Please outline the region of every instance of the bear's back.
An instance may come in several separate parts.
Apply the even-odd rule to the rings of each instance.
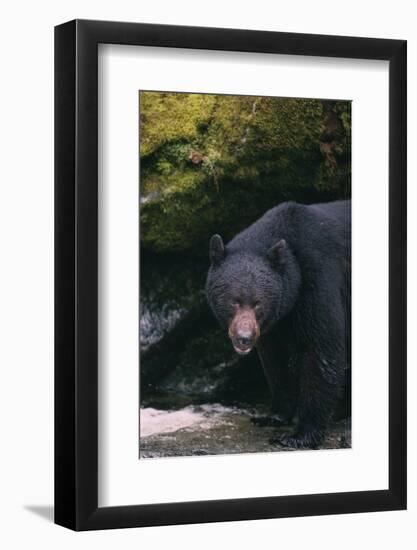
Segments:
[[[304,257],[316,257],[318,261],[322,260],[326,257],[345,256],[350,255],[351,225],[351,202],[348,200],[310,205],[305,205],[292,202],[283,203],[271,209],[250,226],[237,235],[228,243],[227,248],[230,252],[250,252],[263,255],[275,244],[281,239],[285,239],[293,252],[300,259]]]

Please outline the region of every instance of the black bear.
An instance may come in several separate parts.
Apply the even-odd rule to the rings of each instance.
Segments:
[[[247,354],[256,346],[272,396],[273,415],[257,419],[260,424],[287,425],[297,416],[296,431],[270,439],[271,443],[298,448],[315,448],[323,442],[328,423],[345,382],[350,363],[351,237],[351,201],[338,201],[324,204],[304,205],[292,202],[283,203],[267,212],[257,221],[237,235],[225,247],[219,234],[210,239],[210,266],[206,286],[208,302],[221,325],[226,329],[237,354]]]

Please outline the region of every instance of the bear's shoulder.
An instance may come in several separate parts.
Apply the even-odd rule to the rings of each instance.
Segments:
[[[337,201],[328,203],[309,205],[293,202],[284,202],[269,210],[255,222],[237,235],[228,243],[227,247],[230,252],[236,252],[245,251],[265,255],[269,249],[281,239],[285,239],[295,253],[300,257],[322,252],[327,246],[342,245],[350,236],[350,201]]]

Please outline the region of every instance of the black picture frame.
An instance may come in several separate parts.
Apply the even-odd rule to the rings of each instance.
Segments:
[[[332,514],[406,509],[406,41],[212,28],[205,28],[97,21],[75,20],[55,27],[55,341],[55,523],[76,530],[85,530]],[[98,507],[98,353],[97,346],[98,324],[98,131],[98,45],[102,43],[200,49],[378,60],[389,60],[389,475],[389,489],[328,494],[314,494],[113,507]]]

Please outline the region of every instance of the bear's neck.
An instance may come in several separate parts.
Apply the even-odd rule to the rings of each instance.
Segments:
[[[301,271],[297,261],[291,251],[287,251],[287,255],[285,263],[284,274],[281,278],[282,282],[282,290],[278,314],[279,319],[281,319],[290,313],[293,309],[298,298],[301,285]]]

